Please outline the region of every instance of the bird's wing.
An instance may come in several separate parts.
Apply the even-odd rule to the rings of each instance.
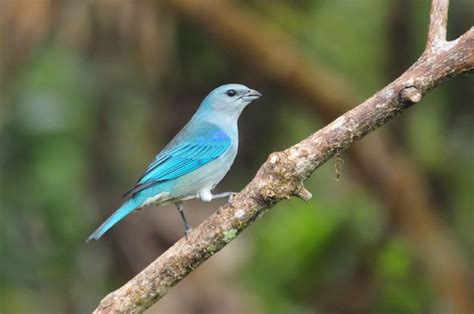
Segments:
[[[172,180],[191,172],[204,165],[220,157],[228,150],[231,145],[231,140],[229,136],[221,130],[216,128],[213,128],[202,133],[192,137],[183,143],[172,148],[167,149],[159,154],[149,166],[147,170],[142,177],[138,180],[137,185],[126,193],[123,197],[130,197],[141,191],[164,181]]]

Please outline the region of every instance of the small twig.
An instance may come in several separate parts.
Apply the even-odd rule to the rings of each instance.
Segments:
[[[335,156],[334,166],[335,170],[336,177],[336,181],[339,181],[341,176],[341,174],[342,166],[344,162],[340,153],[338,152]]]
[[[428,31],[427,49],[432,49],[446,41],[447,28],[448,14],[449,4],[449,0],[432,0],[430,15],[430,19]]]
[[[300,189],[296,192],[295,193],[294,195],[299,198],[305,201],[309,201],[312,197],[311,191],[310,193],[303,185],[302,185]]]

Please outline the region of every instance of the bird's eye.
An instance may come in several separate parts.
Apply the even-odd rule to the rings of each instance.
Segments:
[[[230,89],[225,93],[230,97],[232,97],[236,95],[236,91],[234,89]]]

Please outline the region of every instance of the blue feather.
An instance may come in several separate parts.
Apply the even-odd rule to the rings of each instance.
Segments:
[[[133,196],[127,201],[92,234],[86,241],[97,240],[113,226],[138,207],[143,203],[144,199],[133,198],[136,194],[161,182],[171,180],[179,177],[191,172],[224,154],[231,145],[231,140],[225,133],[218,129],[213,127],[209,127],[206,132],[201,132],[198,138],[194,139],[194,143],[182,145],[168,151],[165,151],[158,155],[143,176],[139,180],[137,186],[125,194]]]
[[[136,186],[127,192],[124,196],[133,196],[142,191],[161,182],[175,179],[189,173],[218,158],[224,154],[228,150],[232,143],[230,137],[224,132],[216,126],[208,123],[202,127],[200,131],[187,139],[187,141],[170,149],[165,148],[155,159],[150,165],[145,173],[138,181]]]
[[[118,209],[101,225],[89,236],[86,242],[93,240],[97,240],[102,237],[102,235],[106,233],[110,228],[121,220],[127,215],[137,208],[138,208],[140,204],[137,200],[132,198],[128,200]]]

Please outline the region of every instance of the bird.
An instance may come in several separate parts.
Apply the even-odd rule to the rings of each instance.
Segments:
[[[234,162],[238,149],[239,139],[237,122],[245,107],[256,99],[263,97],[261,93],[241,84],[226,84],[212,90],[203,100],[195,113],[189,121],[173,139],[158,153],[134,187],[124,194],[125,200],[121,206],[88,237],[87,242],[100,239],[111,228],[129,214],[136,210],[153,204],[160,205],[174,204],[178,211],[184,224],[184,232],[186,237],[191,232],[191,227],[186,218],[184,210],[183,201],[196,198],[206,202],[220,198],[230,198],[236,193],[228,192],[213,195],[211,192],[227,173]]]

